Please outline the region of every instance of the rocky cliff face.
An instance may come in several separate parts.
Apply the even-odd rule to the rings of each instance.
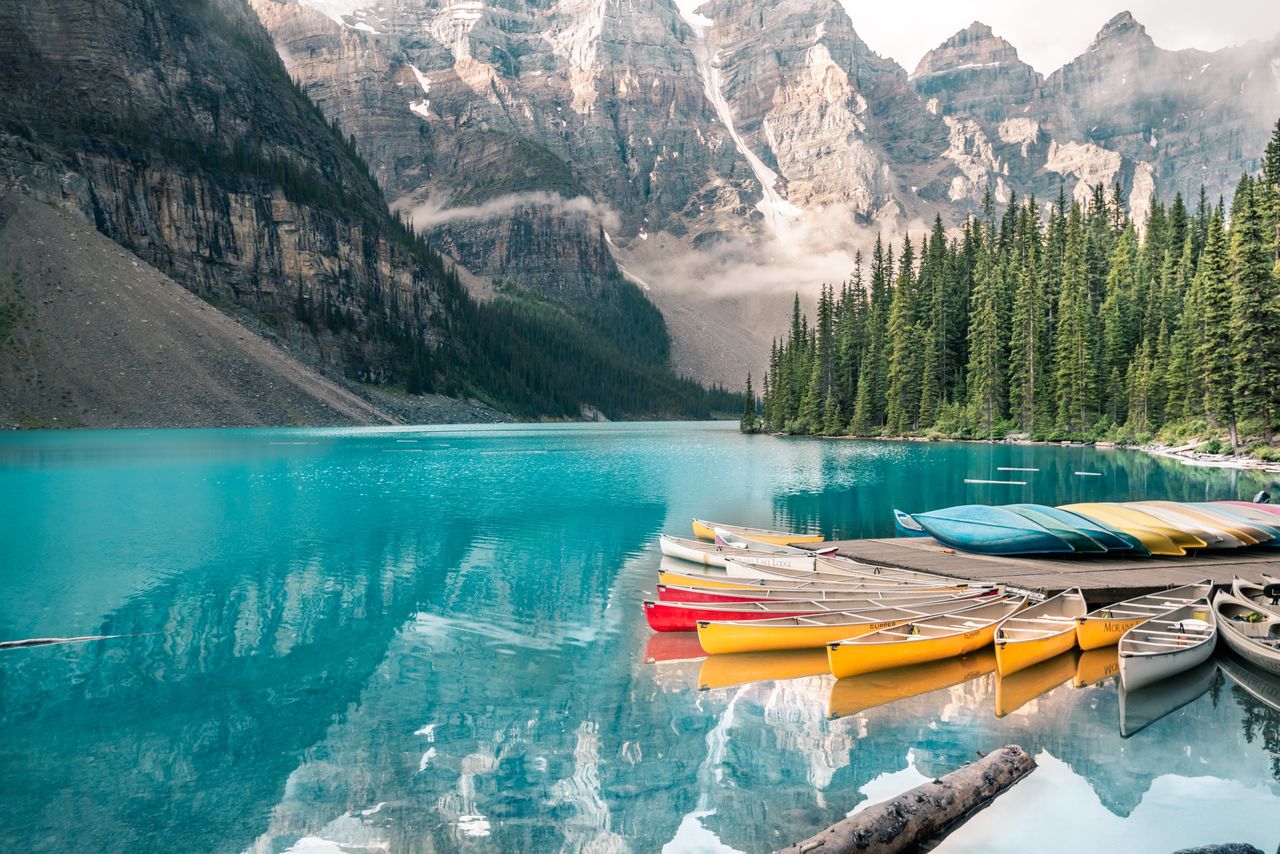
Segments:
[[[292,85],[259,23],[245,4],[230,0],[109,2],[93,4],[49,3],[33,7],[8,4],[0,12],[0,24],[9,35],[0,50],[0,189],[15,189],[70,210],[200,296],[263,321],[318,363],[352,379],[381,382],[395,377],[397,340],[386,327],[410,328],[432,347],[443,340],[442,326],[452,298],[438,261],[426,256],[390,218],[379,193],[341,137]]]
[[[1060,189],[1085,200],[1094,184],[1118,185],[1141,220],[1154,194],[1226,190],[1252,162],[1280,108],[1280,40],[1206,53],[1162,50],[1127,13],[1109,22],[1084,54],[1046,79],[1020,59],[1014,46],[977,21],[923,57],[912,75],[862,41],[843,6],[833,0],[716,0],[682,12],[669,0],[556,0],[532,5],[504,0],[400,0],[375,6],[359,0],[323,4],[332,20],[292,0],[253,0],[292,73],[358,143],[390,196],[472,272],[575,298],[591,294],[591,283],[616,275],[615,261],[653,286],[659,304],[715,314],[750,290],[803,289],[845,276],[870,227],[896,232],[919,227],[939,211],[950,224],[977,210],[988,189],[999,203],[1017,194],[1052,200]],[[686,366],[735,384],[746,366],[724,357],[726,341],[678,340],[675,349]]]

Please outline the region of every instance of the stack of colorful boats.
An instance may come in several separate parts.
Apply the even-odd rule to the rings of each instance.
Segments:
[[[702,654],[718,657],[808,650],[792,663],[807,673],[825,652],[825,670],[841,679],[902,667],[907,670],[993,648],[994,668],[1002,677],[1067,657],[1075,674],[1075,651],[1117,647],[1113,670],[1126,690],[1139,689],[1207,662],[1219,637],[1249,662],[1280,676],[1280,580],[1264,576],[1259,584],[1238,579],[1231,592],[1221,592],[1211,601],[1212,585],[1207,581],[1145,595],[1090,611],[1079,588],[1045,596],[930,573],[865,564],[821,548],[822,537],[694,521],[694,531],[705,539],[660,538],[664,556],[656,599],[643,603],[648,623],[658,633],[697,633],[679,644],[681,655]],[[1087,537],[1104,549],[1135,536],[1084,516],[1098,529]],[[1068,526],[1072,509],[1025,507],[1043,518],[1042,531]],[[1231,534],[1254,536],[1244,523]],[[710,684],[726,682],[728,675],[703,679]],[[1082,522],[1074,531],[1092,529]]]
[[[1234,501],[1198,502],[1141,501],[1137,502],[1081,503],[1056,507],[1034,504],[1013,504],[1001,506],[963,505],[915,514],[894,510],[896,527],[902,536],[931,536],[941,544],[961,551],[997,555],[1093,555],[1120,553],[1131,556],[1182,556],[1193,550],[1255,547],[1280,548],[1280,506]]]

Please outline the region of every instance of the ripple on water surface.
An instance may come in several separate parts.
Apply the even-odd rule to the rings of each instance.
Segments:
[[[768,527],[814,527],[839,536],[889,536],[892,506],[911,511],[964,502],[1246,497],[1262,485],[1248,476],[1121,452],[987,445],[796,440],[739,436],[730,425],[573,425],[414,428],[36,433],[0,435],[0,639],[124,635],[99,641],[0,652],[0,850],[171,850],[280,852],[354,850],[766,850],[808,835],[858,805],[883,798],[1012,740],[1038,755],[1041,768],[948,841],[942,851],[1075,850],[1072,821],[1088,822],[1098,843],[1122,851],[1241,839],[1273,851],[1280,775],[1280,714],[1265,702],[1280,691],[1212,671],[1202,690],[1168,712],[1120,696],[1103,663],[1082,657],[1003,682],[980,662],[916,673],[910,682],[833,680],[810,660],[709,661],[678,639],[651,639],[638,603],[654,590],[658,532],[687,535],[690,516]],[[1026,486],[966,484],[965,479],[1026,480]]]

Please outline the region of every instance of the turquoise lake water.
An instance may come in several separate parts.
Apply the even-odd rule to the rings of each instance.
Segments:
[[[1280,843],[1280,713],[1256,697],[1280,698],[1278,685],[1213,664],[1157,695],[1121,697],[1113,679],[1078,688],[1070,681],[1090,669],[1072,657],[1003,683],[985,672],[932,674],[917,696],[882,696],[861,683],[837,683],[803,659],[769,660],[761,673],[797,678],[755,681],[749,669],[693,660],[679,637],[650,635],[639,604],[654,587],[659,532],[687,533],[691,515],[772,527],[815,528],[843,537],[892,535],[891,507],[915,511],[964,502],[1248,498],[1263,482],[1231,471],[1192,468],[1138,454],[1077,448],[794,440],[740,435],[726,423],[355,429],[15,433],[0,437],[0,639],[120,634],[125,637],[0,652],[0,851],[683,851],[768,850],[814,833],[859,804],[891,796],[1011,741],[1035,754],[1041,767],[948,840],[940,852],[1053,851],[1097,850],[1166,852],[1192,844],[1246,840],[1270,852]],[[966,486],[964,478],[1027,480],[1026,486]],[[1040,468],[1014,477],[999,466]]]

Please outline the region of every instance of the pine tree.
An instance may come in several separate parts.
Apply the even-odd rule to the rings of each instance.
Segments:
[[[902,252],[899,261],[899,271],[891,302],[888,327],[889,362],[886,414],[887,426],[892,433],[901,434],[916,428],[919,408],[920,375],[922,367],[922,355],[917,333],[916,318],[917,313],[913,249],[909,236],[904,239]]]
[[[1236,422],[1233,343],[1231,324],[1231,286],[1228,276],[1228,258],[1222,211],[1220,207],[1211,217],[1207,239],[1200,260],[1199,270],[1194,284],[1200,333],[1195,345],[1194,364],[1204,396],[1202,408],[1215,424],[1227,426],[1230,430],[1232,446],[1236,445]]]
[[[1049,308],[1039,250],[1040,238],[1038,216],[1032,199],[1027,205],[1019,227],[1015,294],[1012,313],[1009,353],[1009,411],[1022,431],[1036,433],[1044,426],[1042,420],[1048,388],[1045,378],[1049,354],[1048,343]]]
[[[1084,434],[1092,427],[1096,416],[1097,376],[1096,332],[1086,250],[1089,241],[1083,216],[1078,205],[1073,205],[1067,224],[1066,246],[1057,330],[1055,336],[1055,352],[1058,398],[1058,426],[1070,434]]]
[[[759,431],[759,420],[757,414],[757,403],[753,389],[752,376],[748,372],[746,383],[746,387],[744,399],[744,410],[740,422],[740,431],[746,433],[754,433]]]
[[[971,304],[968,345],[969,357],[966,383],[970,407],[976,418],[979,435],[991,437],[996,425],[1003,416],[1004,392],[1002,381],[1004,374],[1004,350],[999,317],[997,285],[995,279],[995,246],[988,243],[981,248]]]
[[[1267,216],[1263,208],[1269,190],[1250,186],[1246,199],[1233,202],[1240,212],[1232,224],[1229,268],[1232,287],[1231,316],[1231,335],[1235,359],[1234,387],[1236,408],[1240,415],[1260,417],[1264,440],[1270,442],[1273,422],[1280,399],[1280,298],[1271,253],[1274,238],[1266,229]]]

